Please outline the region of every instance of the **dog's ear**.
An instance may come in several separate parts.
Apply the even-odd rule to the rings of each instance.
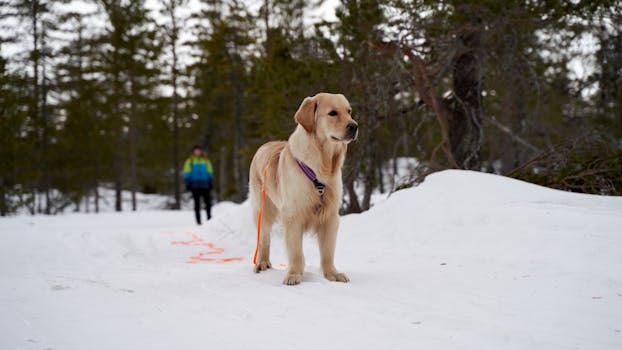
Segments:
[[[315,120],[315,113],[317,109],[317,103],[315,98],[310,97],[306,97],[303,101],[295,115],[295,119],[298,124],[302,125],[307,132],[313,132],[314,128]]]

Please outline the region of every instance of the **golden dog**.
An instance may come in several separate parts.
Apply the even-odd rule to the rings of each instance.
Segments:
[[[258,255],[254,271],[258,273],[271,267],[269,258],[270,248],[270,230],[277,217],[282,221],[288,258],[288,271],[283,283],[289,285],[299,284],[302,280],[304,268],[304,259],[302,247],[303,233],[308,232],[315,233],[319,244],[323,274],[330,281],[349,282],[348,278],[345,274],[338,272],[334,265],[334,253],[339,222],[338,212],[342,193],[342,170],[348,143],[357,138],[358,124],[351,118],[351,106],[344,95],[321,93],[311,97],[305,98],[295,115],[295,120],[298,125],[287,141],[275,141],[266,143],[258,149],[251,162],[249,179],[250,195],[254,217],[258,218],[262,201],[262,183],[265,187],[265,195]]]

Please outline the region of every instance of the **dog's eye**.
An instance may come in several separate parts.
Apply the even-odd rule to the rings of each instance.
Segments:
[[[338,112],[337,114],[337,111],[333,110],[328,113],[330,116],[337,116]]]
[[[352,111],[350,108],[348,111],[348,114],[351,114],[352,112]]]

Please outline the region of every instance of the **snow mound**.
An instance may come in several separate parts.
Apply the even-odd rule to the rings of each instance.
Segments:
[[[367,212],[342,217],[335,264],[352,279],[346,284],[325,281],[319,269],[319,254],[314,239],[305,239],[306,270],[303,284],[292,287],[281,285],[287,264],[278,225],[272,241],[272,270],[254,275],[250,261],[256,233],[249,204],[222,203],[214,207],[214,219],[199,227],[192,225],[192,212],[146,211],[133,213],[75,214],[51,217],[19,216],[0,220],[0,349],[166,349],[187,347],[301,349],[333,348],[396,349],[415,347],[439,349],[622,349],[622,199],[561,192],[498,176],[466,171],[446,171],[432,174],[420,186],[396,192]]]

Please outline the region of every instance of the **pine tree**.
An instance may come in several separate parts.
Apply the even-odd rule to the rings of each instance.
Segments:
[[[31,91],[29,78],[24,75],[9,72],[7,68],[7,61],[0,56],[0,216],[5,216],[14,212],[21,206],[31,207],[33,203],[29,199],[24,197],[27,193],[24,186],[34,181],[35,173],[34,165],[31,161],[31,156],[34,151],[31,134],[23,131],[29,129],[29,117],[27,111],[21,106],[30,105]],[[34,215],[34,208],[30,212]]]
[[[145,114],[156,95],[155,91],[159,78],[159,72],[156,63],[161,53],[156,36],[155,24],[142,3],[138,1],[99,0],[109,21],[107,32],[99,39],[110,47],[105,53],[106,61],[105,73],[109,76],[112,84],[110,91],[110,100],[113,116],[113,136],[117,141],[114,158],[115,186],[115,210],[122,211],[121,193],[125,179],[125,164],[129,162],[129,187],[131,192],[132,210],[136,210],[136,193],[138,189],[139,161],[137,156],[141,133],[140,129],[145,123],[144,117],[152,117]]]
[[[403,71],[399,61],[395,61],[393,56],[386,56],[366,43],[382,41],[384,35],[381,25],[386,19],[378,1],[344,1],[337,11],[337,16],[340,20],[336,25],[335,30],[339,35],[337,50],[344,53],[338,64],[339,78],[338,91],[348,91],[356,119],[360,126],[359,141],[349,146],[344,173],[344,183],[348,196],[347,212],[359,212],[370,208],[372,192],[382,180],[378,170],[385,155],[381,154],[381,144],[378,136],[388,126],[387,119],[392,119],[397,112],[390,102],[397,91],[395,85]],[[355,183],[359,179],[364,186],[363,198],[359,199],[355,189]]]
[[[172,115],[172,130],[173,148],[172,155],[174,202],[173,209],[181,209],[180,170],[181,165],[179,152],[180,134],[179,128],[180,126],[179,106],[180,102],[179,89],[180,72],[179,63],[180,34],[184,24],[184,19],[179,17],[178,10],[188,4],[188,0],[159,0],[163,6],[161,12],[167,19],[167,23],[164,27],[164,32],[171,57],[169,79],[173,90],[172,95],[171,111]]]
[[[33,127],[34,142],[36,146],[36,151],[34,155],[34,163],[38,165],[37,174],[32,191],[32,197],[36,200],[36,191],[43,192],[45,199],[45,207],[41,209],[41,201],[38,202],[38,211],[50,214],[52,209],[50,194],[50,175],[49,160],[50,136],[52,120],[52,111],[48,101],[50,76],[49,68],[52,51],[49,43],[51,34],[56,30],[56,20],[53,9],[54,2],[43,0],[17,0],[15,1],[2,1],[0,6],[3,10],[1,18],[12,16],[20,20],[27,30],[18,40],[23,41],[29,41],[28,58],[29,65],[32,72],[31,83],[31,96],[28,115]]]
[[[194,29],[200,31],[196,41],[192,44],[197,55],[197,62],[190,67],[195,88],[194,103],[196,113],[203,118],[204,127],[203,146],[210,150],[220,150],[215,157],[217,163],[226,164],[231,160],[230,173],[223,167],[217,167],[225,171],[216,174],[220,183],[219,196],[230,197],[238,201],[245,199],[247,191],[247,167],[250,162],[250,153],[244,146],[245,126],[242,120],[245,113],[245,100],[247,76],[245,62],[247,47],[253,42],[249,36],[251,32],[246,12],[239,2],[233,1],[227,4],[210,2],[201,12],[195,16],[195,20],[203,21],[204,26]],[[233,182],[228,181],[229,176],[233,178]]]
[[[72,157],[59,157],[57,163],[67,170],[58,178],[57,185],[58,189],[67,194],[76,205],[76,210],[80,209],[80,201],[85,198],[85,209],[89,211],[89,196],[94,195],[95,212],[99,211],[98,185],[108,176],[107,170],[110,158],[109,154],[110,144],[106,142],[106,127],[103,122],[102,113],[103,93],[99,58],[100,49],[93,37],[94,33],[89,32],[88,25],[94,14],[68,12],[61,17],[62,29],[67,33],[74,33],[75,37],[64,45],[59,52],[59,63],[56,67],[58,79],[57,86],[63,92],[59,106],[66,118],[59,136],[59,154],[72,154]]]

